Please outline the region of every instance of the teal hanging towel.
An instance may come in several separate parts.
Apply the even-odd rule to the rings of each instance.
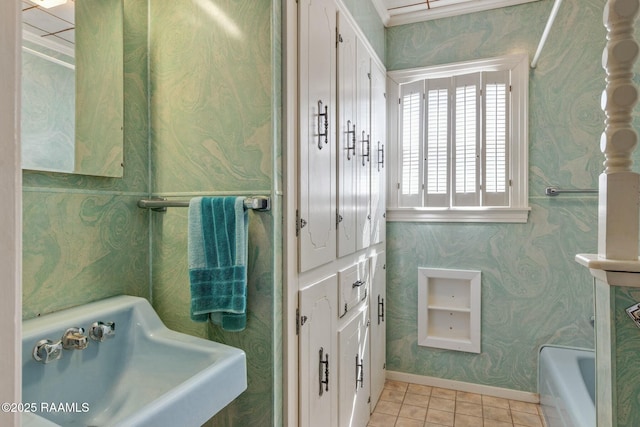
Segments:
[[[244,197],[196,197],[189,202],[188,255],[191,301],[190,314],[192,321],[205,322],[209,320],[228,331],[240,331],[246,328],[247,267],[248,215],[244,208]]]

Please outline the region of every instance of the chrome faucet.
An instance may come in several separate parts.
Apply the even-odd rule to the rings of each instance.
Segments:
[[[108,322],[106,323],[99,321],[92,324],[89,330],[89,337],[96,341],[103,342],[107,338],[111,336],[115,335],[115,322]]]
[[[81,350],[85,349],[88,345],[88,339],[86,335],[84,335],[84,329],[82,328],[73,327],[66,330],[61,340],[63,349],[74,349]]]
[[[58,341],[54,342],[48,339],[44,339],[37,342],[32,352],[33,359],[39,362],[45,364],[50,362],[56,360],[60,359],[62,355],[62,342]]]

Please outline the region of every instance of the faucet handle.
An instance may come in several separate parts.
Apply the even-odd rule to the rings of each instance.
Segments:
[[[76,349],[81,350],[85,349],[88,345],[87,335],[84,335],[85,330],[82,328],[78,328],[74,327],[66,330],[62,338],[62,347],[65,349]]]
[[[89,337],[96,341],[103,342],[107,338],[111,336],[115,335],[115,322],[103,322],[99,321],[92,324],[89,330]]]
[[[62,342],[60,341],[54,342],[48,339],[44,339],[37,342],[32,352],[33,359],[39,362],[45,364],[58,359],[62,358]]]

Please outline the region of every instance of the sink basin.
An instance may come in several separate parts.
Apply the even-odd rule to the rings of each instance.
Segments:
[[[190,426],[199,427],[246,389],[246,360],[244,351],[226,345],[176,332],[166,328],[146,299],[128,296],[119,296],[29,320],[23,322],[22,357],[23,394],[22,402],[36,413],[23,415],[23,426],[148,426],[161,427]],[[37,342],[44,339],[58,341],[69,327],[83,327],[87,336],[92,323],[97,322],[115,322],[115,334],[101,342],[89,339],[87,349],[62,350],[62,357],[45,364],[34,360],[32,353]]]

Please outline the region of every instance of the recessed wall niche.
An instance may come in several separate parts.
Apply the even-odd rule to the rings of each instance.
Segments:
[[[418,268],[418,345],[423,346],[476,353],[480,353],[480,332],[481,284],[481,271],[428,268]]]

